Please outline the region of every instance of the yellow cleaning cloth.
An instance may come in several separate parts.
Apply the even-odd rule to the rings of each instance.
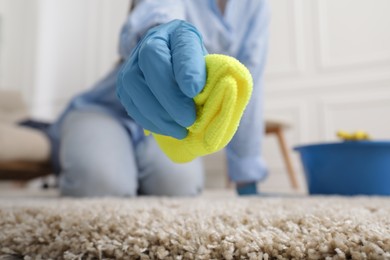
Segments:
[[[213,153],[225,147],[233,137],[237,129],[245,108],[249,101],[252,92],[253,84],[251,75],[247,68],[237,60],[231,57],[223,55],[214,54],[205,56],[206,63],[207,75],[206,84],[202,92],[195,97],[194,101],[196,105],[197,117],[193,125],[188,128],[189,132],[187,137],[181,140],[166,136],[152,133],[161,149],[172,161],[180,163],[188,162],[198,157]]]

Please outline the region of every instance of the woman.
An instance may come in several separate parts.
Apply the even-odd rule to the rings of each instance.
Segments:
[[[122,60],[112,71],[91,90],[73,99],[67,109],[49,131],[53,145],[53,160],[60,175],[60,190],[63,195],[76,196],[134,196],[138,194],[183,196],[200,194],[203,184],[203,167],[200,159],[184,164],[174,164],[161,152],[153,138],[144,136],[143,128],[178,138],[184,138],[187,134],[186,127],[192,124],[195,119],[195,110],[192,98],[203,89],[206,76],[203,56],[207,53],[221,53],[235,57],[248,67],[254,79],[254,89],[252,98],[244,114],[239,129],[227,148],[228,169],[231,180],[235,182],[239,194],[257,194],[256,183],[264,179],[266,175],[265,166],[261,156],[261,140],[263,131],[261,102],[262,92],[262,80],[267,49],[269,10],[265,0],[142,0],[137,2],[121,30],[119,50]]]

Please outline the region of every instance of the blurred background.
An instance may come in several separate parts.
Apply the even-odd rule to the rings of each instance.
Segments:
[[[272,13],[269,55],[265,79],[265,115],[267,119],[280,121],[291,126],[284,132],[294,170],[297,174],[301,192],[305,191],[303,172],[297,154],[292,151],[292,147],[303,144],[336,141],[336,130],[343,129],[348,131],[365,130],[375,139],[390,139],[390,0],[365,1],[361,0],[271,0]],[[129,0],[0,0],[0,90],[16,90],[21,92],[32,117],[49,121],[55,119],[73,95],[87,89],[107,72],[118,59],[117,52],[118,34],[128,9]],[[269,167],[269,177],[260,189],[267,191],[290,191],[291,187],[277,139],[272,135],[267,135],[263,147],[264,155]],[[206,186],[210,188],[222,188],[226,186],[225,163],[223,152],[206,157],[207,179]]]

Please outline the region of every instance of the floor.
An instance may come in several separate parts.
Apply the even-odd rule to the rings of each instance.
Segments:
[[[31,196],[43,196],[38,194],[20,198],[0,197],[0,260],[2,255],[18,257],[6,259],[164,259],[390,259],[390,222],[388,217],[390,213],[389,198],[369,197],[303,196],[298,198],[247,197],[243,198],[235,197],[233,192],[207,192],[199,198],[167,198],[145,197],[124,199],[118,198],[75,199],[67,198],[31,198]]]
[[[53,188],[46,189],[42,189],[43,179],[37,179],[28,183],[24,188],[16,187],[15,183],[11,182],[0,182],[0,197],[56,197],[59,195],[57,190]],[[297,190],[293,190],[287,178],[287,174],[283,172],[275,172],[270,174],[266,180],[258,185],[259,191],[267,193],[275,193],[291,195],[306,195],[306,188],[303,179],[299,177],[300,188]],[[206,174],[206,178],[205,191],[203,195],[208,196],[235,196],[235,192],[232,184],[227,188],[226,174],[219,171],[211,171]],[[52,186],[55,182],[55,178],[47,178],[46,181]]]

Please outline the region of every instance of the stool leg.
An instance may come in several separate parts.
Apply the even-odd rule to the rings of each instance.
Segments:
[[[291,159],[289,155],[287,146],[281,128],[280,128],[275,131],[283,157],[284,161],[286,165],[292,187],[295,189],[298,189],[298,183],[296,179],[296,175],[294,169],[293,170]]]

